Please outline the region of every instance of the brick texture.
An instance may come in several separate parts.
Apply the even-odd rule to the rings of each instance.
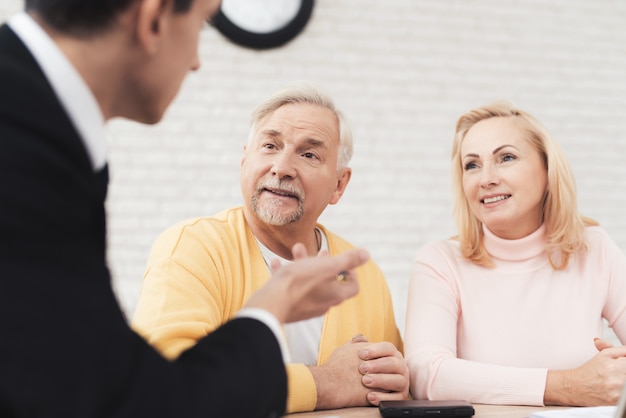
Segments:
[[[306,78],[327,90],[351,120],[355,131],[355,156],[352,161],[353,179],[340,203],[327,209],[321,221],[359,246],[367,247],[386,275],[393,294],[398,322],[403,329],[407,287],[413,254],[426,241],[445,238],[453,234],[449,170],[449,154],[456,117],[470,108],[506,98],[541,119],[564,148],[577,178],[580,205],[584,213],[599,220],[621,248],[626,249],[626,97],[626,3],[622,0],[569,0],[506,2],[494,0],[447,1],[435,0],[317,0],[311,22],[300,36],[282,48],[264,51],[249,50],[231,44],[212,28],[203,29],[200,48],[202,68],[188,77],[163,122],[150,128],[120,119],[109,124],[109,150],[112,178],[108,202],[110,263],[119,300],[129,316],[134,309],[148,252],[154,239],[164,228],[184,218],[211,214],[241,202],[238,181],[238,166],[247,132],[249,114],[255,104],[289,81]],[[0,18],[8,17],[22,7],[19,0],[0,0]]]

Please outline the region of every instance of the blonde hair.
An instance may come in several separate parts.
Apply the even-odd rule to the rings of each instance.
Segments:
[[[257,124],[268,115],[272,113],[284,105],[298,103],[313,104],[328,109],[334,113],[337,119],[339,132],[339,140],[337,169],[340,170],[347,167],[353,154],[353,137],[350,125],[343,113],[336,108],[332,98],[317,87],[307,82],[302,81],[298,81],[290,84],[278,91],[258,105],[251,115],[250,128],[248,142],[252,140]]]
[[[483,245],[483,232],[481,222],[472,213],[463,189],[463,166],[461,152],[462,143],[470,128],[480,121],[494,117],[511,118],[520,129],[525,133],[525,137],[537,151],[542,159],[547,172],[548,184],[543,204],[543,221],[548,239],[547,250],[549,262],[554,269],[561,270],[566,268],[571,256],[587,249],[584,230],[585,226],[598,225],[596,221],[581,215],[578,209],[574,176],[564,155],[558,144],[538,120],[526,112],[516,109],[509,103],[499,102],[473,109],[461,116],[457,122],[452,151],[452,178],[454,198],[454,213],[462,255],[476,264],[486,267],[493,267],[493,261]]]

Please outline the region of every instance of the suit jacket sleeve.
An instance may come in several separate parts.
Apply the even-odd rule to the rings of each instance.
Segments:
[[[228,322],[187,351],[175,362],[167,361],[130,329],[113,293],[105,260],[105,217],[106,171],[94,174],[78,134],[31,55],[8,27],[0,29],[0,221],[0,399],[0,417],[44,416],[57,417],[263,417],[281,415],[286,403],[286,376],[278,342],[269,328],[257,320],[242,318]]]

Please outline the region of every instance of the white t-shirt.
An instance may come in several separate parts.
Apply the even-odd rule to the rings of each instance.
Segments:
[[[292,363],[304,364],[308,366],[316,365],[325,315],[313,318],[283,325],[286,342]],[[267,266],[269,267],[271,260],[278,259],[284,265],[292,262],[277,255],[270,250],[257,239],[258,243]],[[328,245],[326,237],[322,231],[318,229],[321,236],[321,244],[320,249],[327,249]]]

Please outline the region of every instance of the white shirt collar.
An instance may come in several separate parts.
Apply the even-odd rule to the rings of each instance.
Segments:
[[[104,117],[92,92],[82,77],[52,39],[47,34],[27,13],[21,12],[10,19],[8,24],[27,47],[38,63],[77,130],[85,146],[95,172],[101,170],[106,162],[106,141]]]
[[[267,265],[269,269],[272,258],[273,259],[278,259],[283,266],[292,262],[276,254],[268,248],[255,236],[255,238]],[[320,250],[328,250],[328,243],[327,238],[325,234],[321,229],[316,227],[316,228],[320,233],[321,240],[320,245]]]

